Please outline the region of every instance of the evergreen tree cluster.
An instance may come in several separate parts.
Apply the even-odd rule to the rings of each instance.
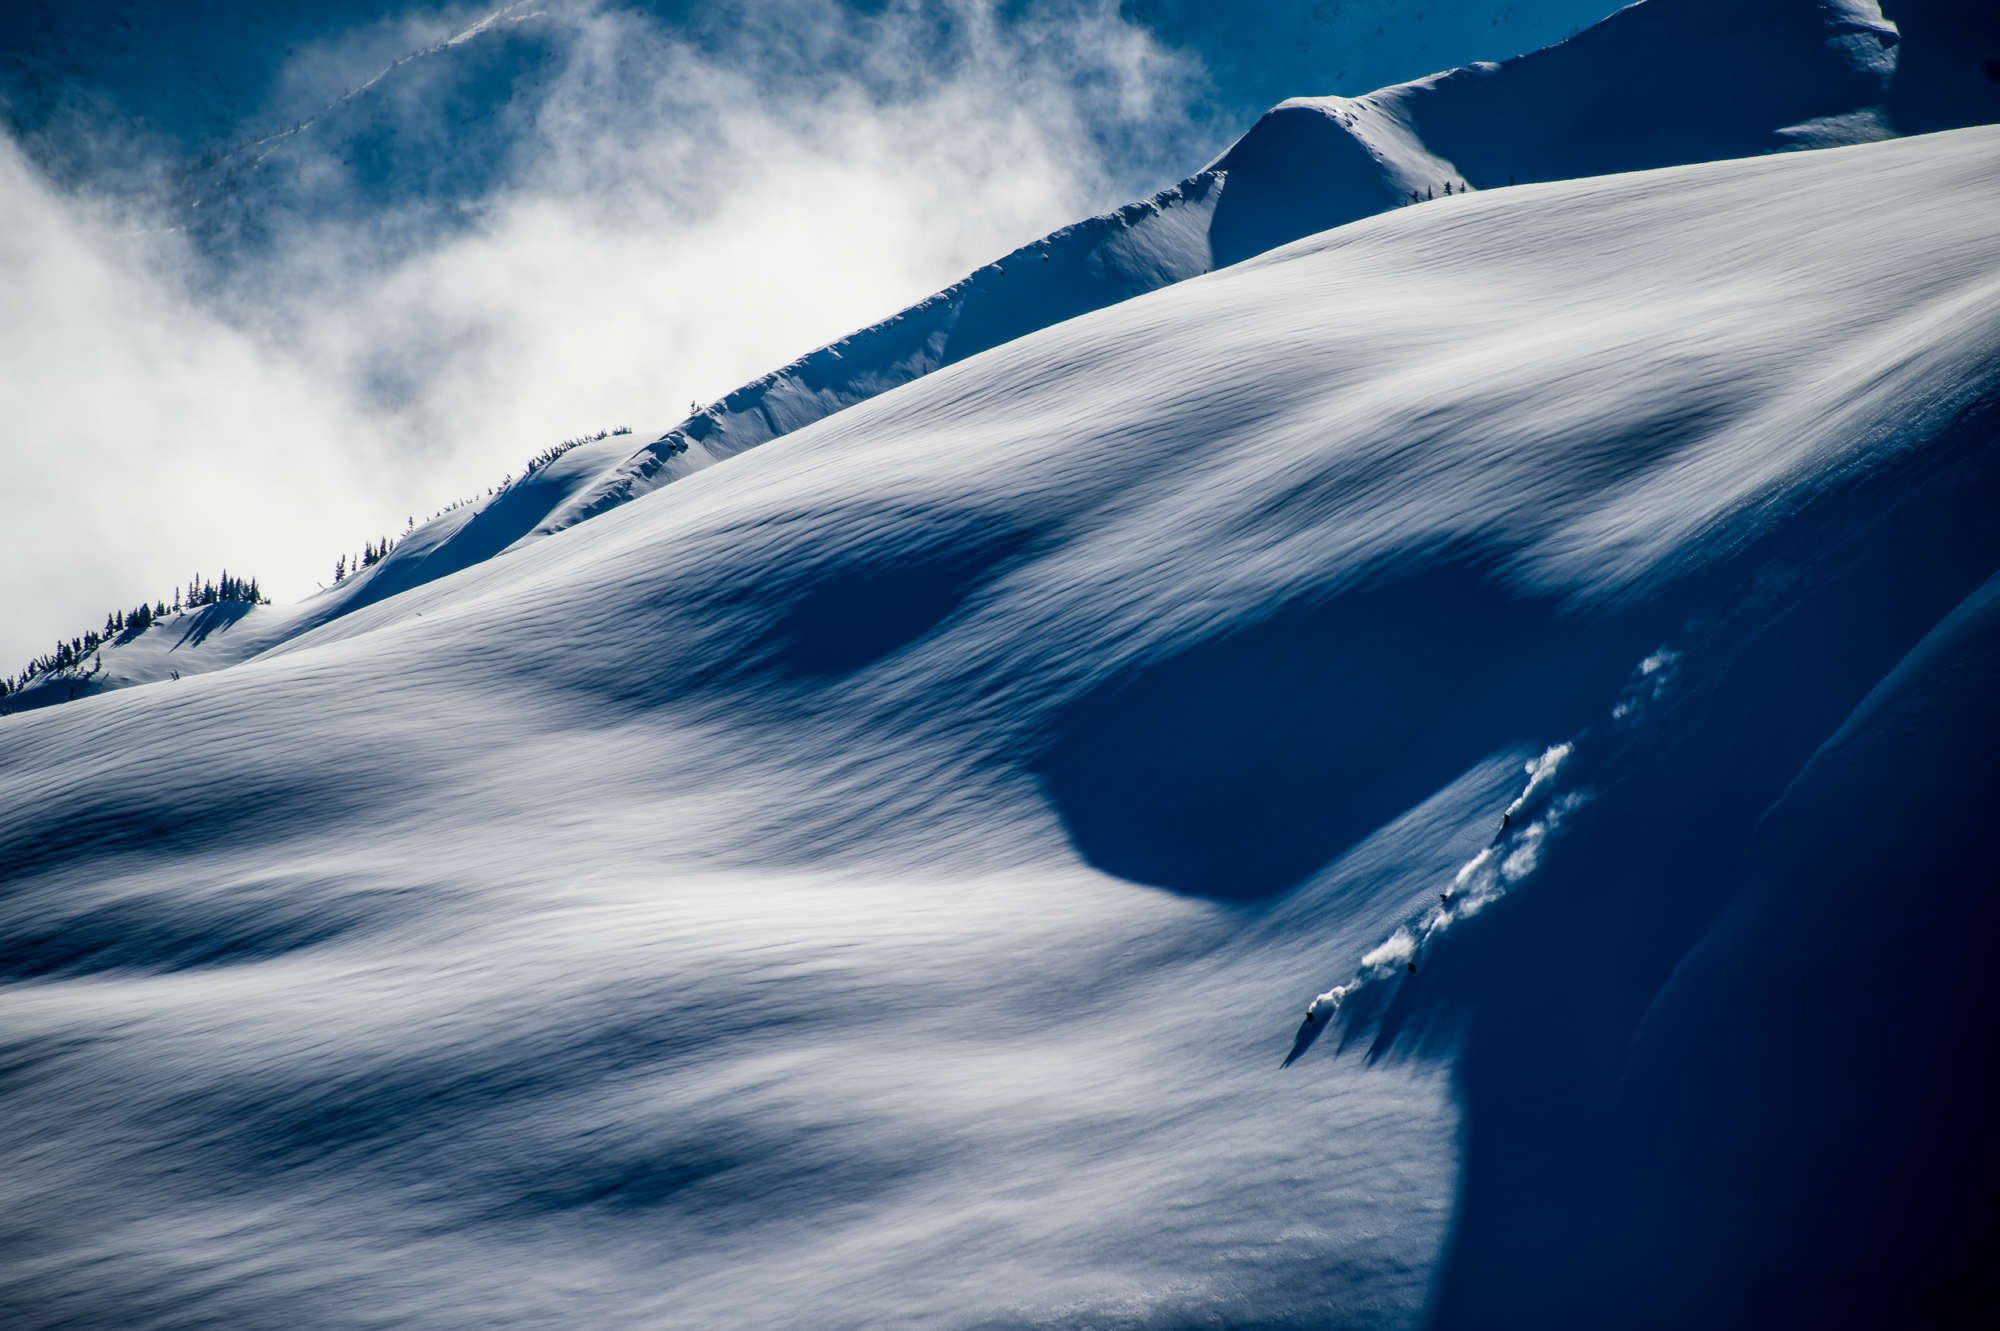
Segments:
[[[177,589],[170,608],[163,600],[108,614],[103,628],[57,643],[54,651],[33,660],[15,677],[0,676],[0,699],[19,691],[41,675],[77,668],[106,641],[127,641],[166,616],[225,602],[268,603],[256,579],[235,577],[224,571],[219,580],[210,581],[197,574],[184,589]],[[386,559],[400,539],[385,536],[378,541],[367,541],[358,554],[341,554],[335,563],[334,578],[336,584]],[[577,446],[633,433],[628,425],[567,439],[533,456],[523,471],[525,478]],[[456,500],[429,516],[431,521],[479,499],[476,495],[471,499]],[[485,498],[505,490],[514,480],[510,472],[497,487],[487,489]],[[412,514],[403,536],[415,530],[416,522]]]
[[[333,581],[337,584],[386,558],[401,538],[384,537],[378,542],[368,542],[358,554],[343,554],[336,559]],[[631,426],[621,426],[564,440],[531,457],[523,470],[523,478],[542,468],[577,446],[633,433]],[[434,521],[460,508],[505,491],[515,478],[510,471],[498,485],[468,499],[457,499],[430,514],[425,521]],[[412,514],[402,536],[407,537],[417,526]]]
[[[1413,189],[1406,198],[1398,198],[1398,206],[1406,206],[1431,200],[1435,198],[1440,190],[1444,196],[1449,197],[1454,193],[1463,194],[1472,192],[1464,180],[1456,181],[1456,192],[1452,181],[1447,180],[1437,187],[1427,186],[1422,191]],[[1515,183],[1510,177],[1509,184]],[[1483,185],[1478,187],[1484,189]]]
[[[256,604],[267,602],[254,578],[245,579],[229,575],[225,569],[218,582],[207,582],[198,574],[186,587],[185,607],[192,609],[226,602]],[[179,596],[177,592],[177,609],[179,604]]]
[[[614,429],[602,430],[593,435],[586,434],[565,440],[544,450],[530,458],[524,469],[524,478],[559,458],[572,449],[585,444],[598,442],[610,437],[632,434],[630,426],[621,426]]]
[[[109,611],[101,629],[90,630],[66,641],[58,641],[53,651],[31,660],[23,671],[11,678],[0,676],[0,699],[25,688],[38,677],[79,667],[107,642],[126,643],[170,615],[221,603],[268,604],[256,578],[235,577],[225,570],[217,580],[209,580],[198,574],[183,588],[176,588],[171,606],[163,599],[149,604],[142,601],[130,609]]]
[[[352,573],[358,574],[362,569],[370,567],[386,558],[397,543],[395,539],[385,536],[378,542],[365,542],[362,552],[353,556],[343,554],[337,559],[334,574],[335,583],[339,583]]]

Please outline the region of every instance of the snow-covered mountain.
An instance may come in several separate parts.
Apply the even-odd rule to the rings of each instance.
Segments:
[[[1472,66],[1356,98],[1298,98],[1276,107],[1208,167],[1148,199],[1061,230],[1011,253],[931,297],[744,386],[635,450],[623,435],[596,442],[509,486],[477,512],[453,511],[355,582],[280,613],[223,612],[162,627],[133,652],[121,641],[101,668],[50,673],[8,702],[15,709],[241,661],[341,614],[583,520],[896,386],[1064,320],[1256,255],[1301,237],[1408,203],[1414,194],[1571,178],[1893,136],[1903,128],[1929,129],[2000,120],[2000,81],[1958,77],[1982,49],[2000,50],[2000,21],[1954,3],[1900,7],[1920,49],[1914,80],[1904,71],[1907,36],[1870,0],[1645,0],[1562,43],[1503,63]],[[1956,63],[1930,54],[1951,42]]]
[[[0,1320],[16,1326],[1846,1326],[1978,1324],[1996,1154],[1984,1117],[1985,1032],[2000,1010],[1990,951],[2000,570],[2000,125],[1894,137],[1904,47],[1857,7],[1770,6],[1836,23],[1752,122],[1718,115],[1710,137],[1547,131],[1537,161],[1604,171],[1381,208],[1214,268],[1230,197],[1311,211],[1321,144],[1376,163],[1352,178],[1392,197],[1419,159],[1478,174],[1473,89],[1554,86],[1567,47],[1338,104],[1288,104],[1189,184],[1029,247],[894,320],[751,385],[640,455],[610,435],[414,532],[365,573],[295,607],[214,606],[111,647],[76,701],[0,717]],[[1430,158],[1367,155],[1393,120]],[[1838,127],[1879,141],[1794,152]]]
[[[1999,129],[1474,194],[1375,217],[1006,343],[589,521],[344,615],[234,668],[7,718],[0,755],[9,1179],[4,1303],[14,1324],[1357,1325],[1762,1324],[1773,1299],[1838,1322],[1974,1296],[1992,1151],[1973,1096],[1995,998],[1988,969],[1990,764],[1993,400],[2000,363]],[[1337,986],[1336,1030],[1281,1073],[1307,999]]]
[[[1300,237],[1449,190],[1552,180],[1890,137],[1905,123],[1933,129],[2000,119],[2000,85],[1971,82],[1939,97],[1909,93],[1897,73],[1901,33],[1870,0],[1650,0],[1622,10],[1565,42],[1509,61],[1468,67],[1355,98],[1298,98],[1279,105],[1206,169],[1155,197],[1032,243],[922,303],[737,391],[630,458],[550,516],[552,530],[918,375],[1060,320],[1266,251]],[[1956,9],[1914,17],[1925,35],[1955,30]],[[1960,63],[1981,47],[1967,42]]]

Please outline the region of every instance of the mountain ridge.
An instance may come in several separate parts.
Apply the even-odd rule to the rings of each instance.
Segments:
[[[1208,166],[1151,197],[1063,228],[1017,249],[914,305],[803,356],[737,389],[635,450],[618,438],[574,451],[558,466],[508,483],[482,516],[464,515],[284,618],[261,615],[207,660],[136,660],[93,680],[99,689],[242,660],[330,617],[568,527],[851,405],[1035,330],[1266,252],[1303,237],[1454,187],[1526,183],[1890,137],[1897,131],[1889,111],[1911,101],[1897,92],[1896,62],[1905,38],[1871,0],[1767,0],[1748,8],[1715,0],[1640,0],[1560,43],[1503,62],[1467,66],[1353,98],[1294,98],[1274,108]],[[1936,31],[1964,38],[1968,60],[1981,40],[1970,8],[1948,3],[1908,6],[1927,50]],[[1927,126],[2000,112],[2000,93],[1951,92],[1908,114]],[[1718,82],[1702,119],[1688,118],[1684,71],[1657,59],[1660,51],[1695,49],[1701,36],[1705,73]],[[71,672],[9,698],[11,710],[63,700],[78,680]]]
[[[0,1270],[0,1305],[18,1324],[472,1325],[510,1316],[614,1326],[1124,1324],[1606,1325],[1642,1290],[1652,1324],[1764,1325],[1774,1298],[1831,1325],[1870,1323],[1911,1290],[1941,1306],[1963,1293],[1995,1154],[1971,1096],[1995,999],[1973,930],[1937,926],[1984,903],[1986,675],[1993,578],[2000,126],[1489,192],[1375,216],[1001,344],[572,527],[335,617],[234,668],[7,718],[0,758],[0,993],[8,1030],[6,1236],[37,1240],[35,1262]],[[1360,974],[1333,1030],[1279,1071],[1305,1004]],[[1741,1163],[1763,1160],[1787,1186],[1744,1190]],[[1820,1283],[1812,1253],[1837,1252],[1847,1284]]]

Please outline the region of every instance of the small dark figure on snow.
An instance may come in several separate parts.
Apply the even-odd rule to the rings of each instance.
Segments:
[[[1408,963],[1408,972],[1413,975],[1417,972],[1417,967],[1414,961]]]
[[[1504,833],[1508,828],[1511,818],[1511,813],[1503,810],[1503,815],[1499,830]]]

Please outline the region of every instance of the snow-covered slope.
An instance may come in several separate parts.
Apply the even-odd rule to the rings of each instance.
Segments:
[[[584,442],[481,499],[460,503],[405,533],[382,561],[361,567],[352,575],[293,604],[224,603],[163,615],[146,629],[120,632],[82,664],[35,673],[18,691],[0,697],[0,715],[47,706],[134,685],[179,678],[233,666],[341,616],[498,555],[529,532],[557,506],[630,451],[629,431]]]
[[[1354,98],[1298,98],[1274,109],[1210,166],[1151,198],[1064,229],[1009,254],[928,299],[748,384],[636,450],[624,439],[604,440],[506,488],[478,513],[453,512],[356,581],[278,611],[260,610],[224,635],[173,624],[145,637],[141,651],[113,648],[102,671],[53,674],[4,704],[13,710],[242,661],[340,615],[578,522],[887,390],[1032,332],[1404,203],[1414,191],[1559,179],[1851,141],[2000,118],[2000,82],[1984,78],[1981,50],[2000,56],[2000,11],[1953,0],[1895,6],[1905,33],[1868,0],[1642,0],[1556,46],[1498,64],[1481,64]],[[504,13],[531,20],[535,13],[515,5]]]
[[[0,719],[0,1030],[6,1039],[0,1306],[14,1325],[1324,1326],[1763,1325],[1796,1306],[1824,1325],[1964,1303],[1995,1160],[1966,1095],[1997,1005],[1983,966],[1991,875],[1978,846],[1991,811],[1990,580],[2000,565],[1993,411],[2000,366],[2000,129],[1479,193],[1371,218],[993,347],[568,529],[335,617],[234,668]],[[1338,986],[1333,1035],[1297,1033],[1306,1001]]]
[[[1891,137],[1905,125],[1922,130],[2000,120],[2000,83],[1967,76],[1943,79],[1926,63],[1909,80],[1897,77],[1901,32],[1870,0],[1642,0],[1555,46],[1504,62],[1478,64],[1354,98],[1297,98],[1277,106],[1206,169],[1154,198],[1044,238],[914,307],[746,386],[641,450],[553,514],[541,530],[554,530],[895,385],[1038,328],[1446,189],[1544,181]],[[1954,40],[1968,69],[1983,48],[2000,58],[2000,25],[1976,5],[1953,2],[1908,8],[1928,51]]]
[[[630,456],[551,513],[537,532],[559,530],[713,463],[830,415],[848,405],[1058,322],[1208,271],[1215,265],[1209,236],[1218,193],[1219,174],[1206,170],[1150,198],[1059,231],[1009,254],[922,302],[741,387]]]

